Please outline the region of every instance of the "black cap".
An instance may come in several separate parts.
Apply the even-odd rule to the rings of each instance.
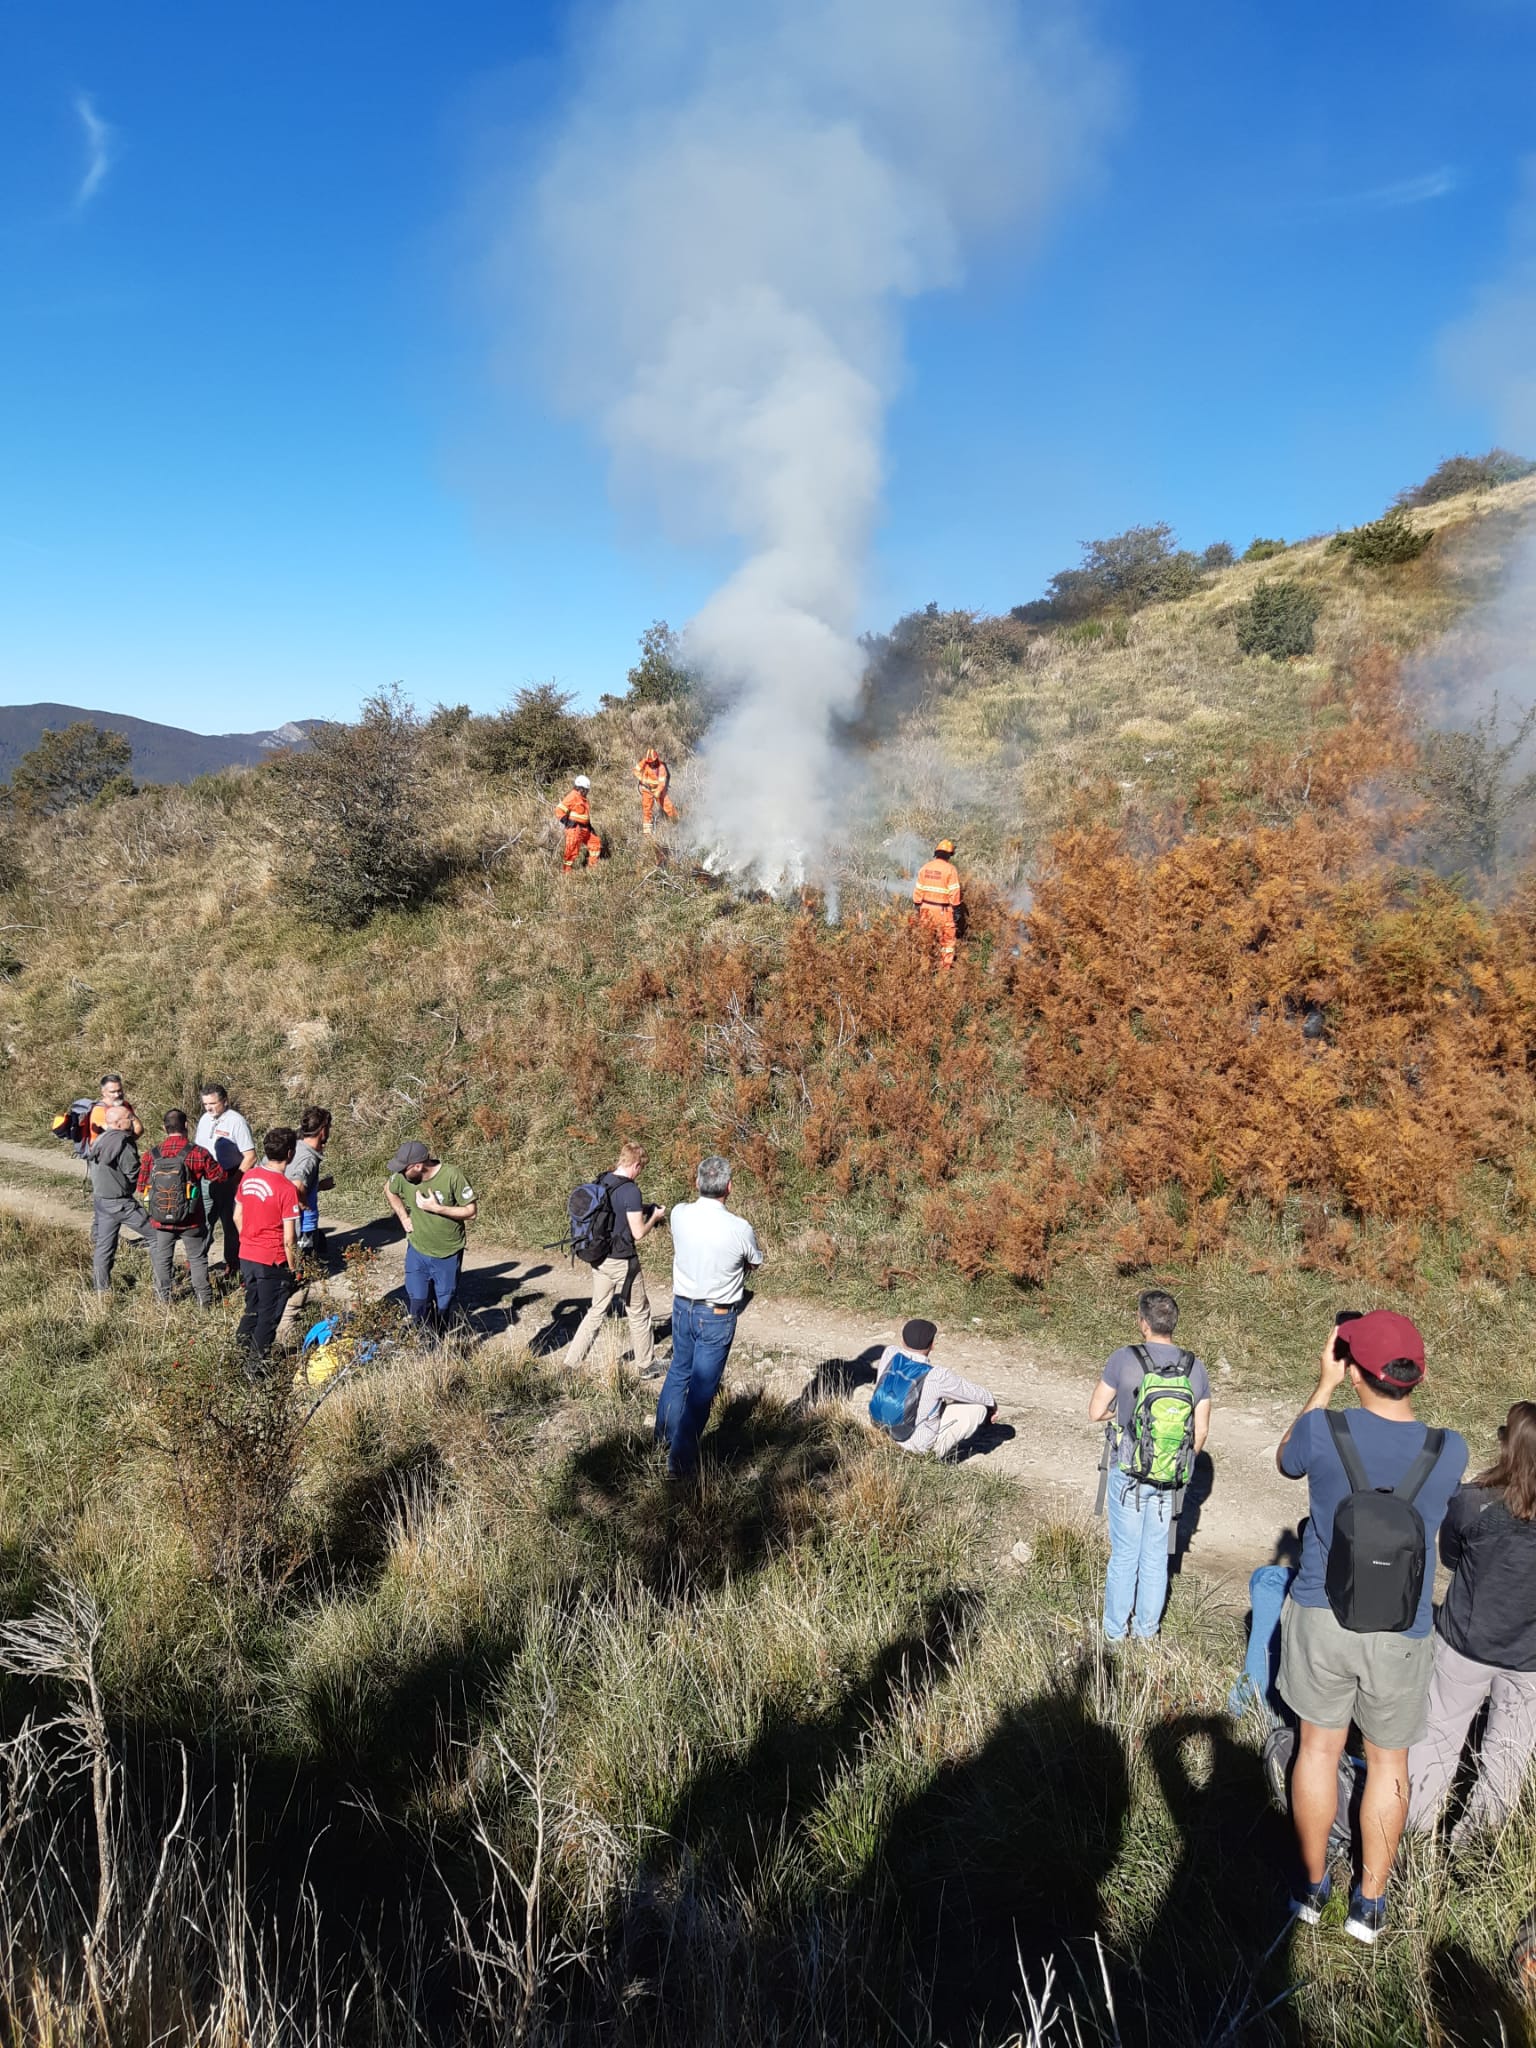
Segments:
[[[915,1318],[907,1321],[903,1326],[901,1339],[903,1347],[910,1351],[925,1352],[931,1349],[937,1336],[937,1327],[931,1320]]]

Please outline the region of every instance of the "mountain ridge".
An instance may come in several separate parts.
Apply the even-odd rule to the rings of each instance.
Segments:
[[[124,714],[53,702],[0,706],[0,783],[8,782],[20,758],[37,746],[45,730],[58,731],[80,720],[127,738],[133,749],[133,776],[138,783],[178,783],[234,766],[253,766],[289,746],[303,746],[322,720],[289,721],[270,729],[243,733],[205,734]]]

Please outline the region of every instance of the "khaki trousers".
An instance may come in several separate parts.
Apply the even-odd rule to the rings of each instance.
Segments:
[[[1462,1655],[1436,1633],[1426,1735],[1409,1750],[1411,1798],[1408,1826],[1415,1829],[1432,1827],[1456,1774],[1471,1727],[1486,1703],[1488,1713],[1477,1761],[1477,1772],[1457,1834],[1483,1826],[1498,1828],[1507,1820],[1519,1798],[1524,1775],[1536,1750],[1536,1673],[1511,1671],[1477,1662]]]
[[[576,1331],[565,1356],[566,1367],[575,1368],[582,1363],[595,1342],[612,1303],[617,1298],[625,1307],[637,1371],[643,1374],[650,1370],[653,1360],[653,1326],[644,1277],[638,1258],[612,1257],[593,1268],[593,1297],[589,1310]]]

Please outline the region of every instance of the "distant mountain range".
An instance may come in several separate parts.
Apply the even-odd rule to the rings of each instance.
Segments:
[[[8,782],[18,760],[37,745],[45,729],[60,730],[79,720],[125,736],[133,747],[132,775],[138,783],[179,783],[233,766],[257,764],[282,749],[306,746],[309,734],[325,722],[318,720],[291,722],[270,731],[207,735],[120,714],[55,703],[0,707],[0,783]]]

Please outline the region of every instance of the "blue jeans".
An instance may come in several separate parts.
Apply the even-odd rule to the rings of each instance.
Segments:
[[[737,1307],[718,1315],[709,1304],[674,1299],[672,1313],[672,1357],[659,1398],[655,1428],[656,1441],[669,1449],[669,1472],[678,1477],[691,1473],[697,1464],[700,1440],[731,1349],[739,1313]]]
[[[1167,1595],[1169,1571],[1168,1544],[1169,1522],[1175,1497],[1174,1490],[1149,1486],[1116,1469],[1111,1475],[1106,1499],[1111,1551],[1106,1577],[1102,1631],[1109,1640],[1123,1640],[1128,1628],[1140,1639],[1156,1637]]]
[[[435,1258],[421,1254],[413,1244],[407,1243],[404,1284],[412,1322],[424,1323],[435,1298],[439,1318],[445,1322],[455,1302],[463,1254],[459,1253]]]

